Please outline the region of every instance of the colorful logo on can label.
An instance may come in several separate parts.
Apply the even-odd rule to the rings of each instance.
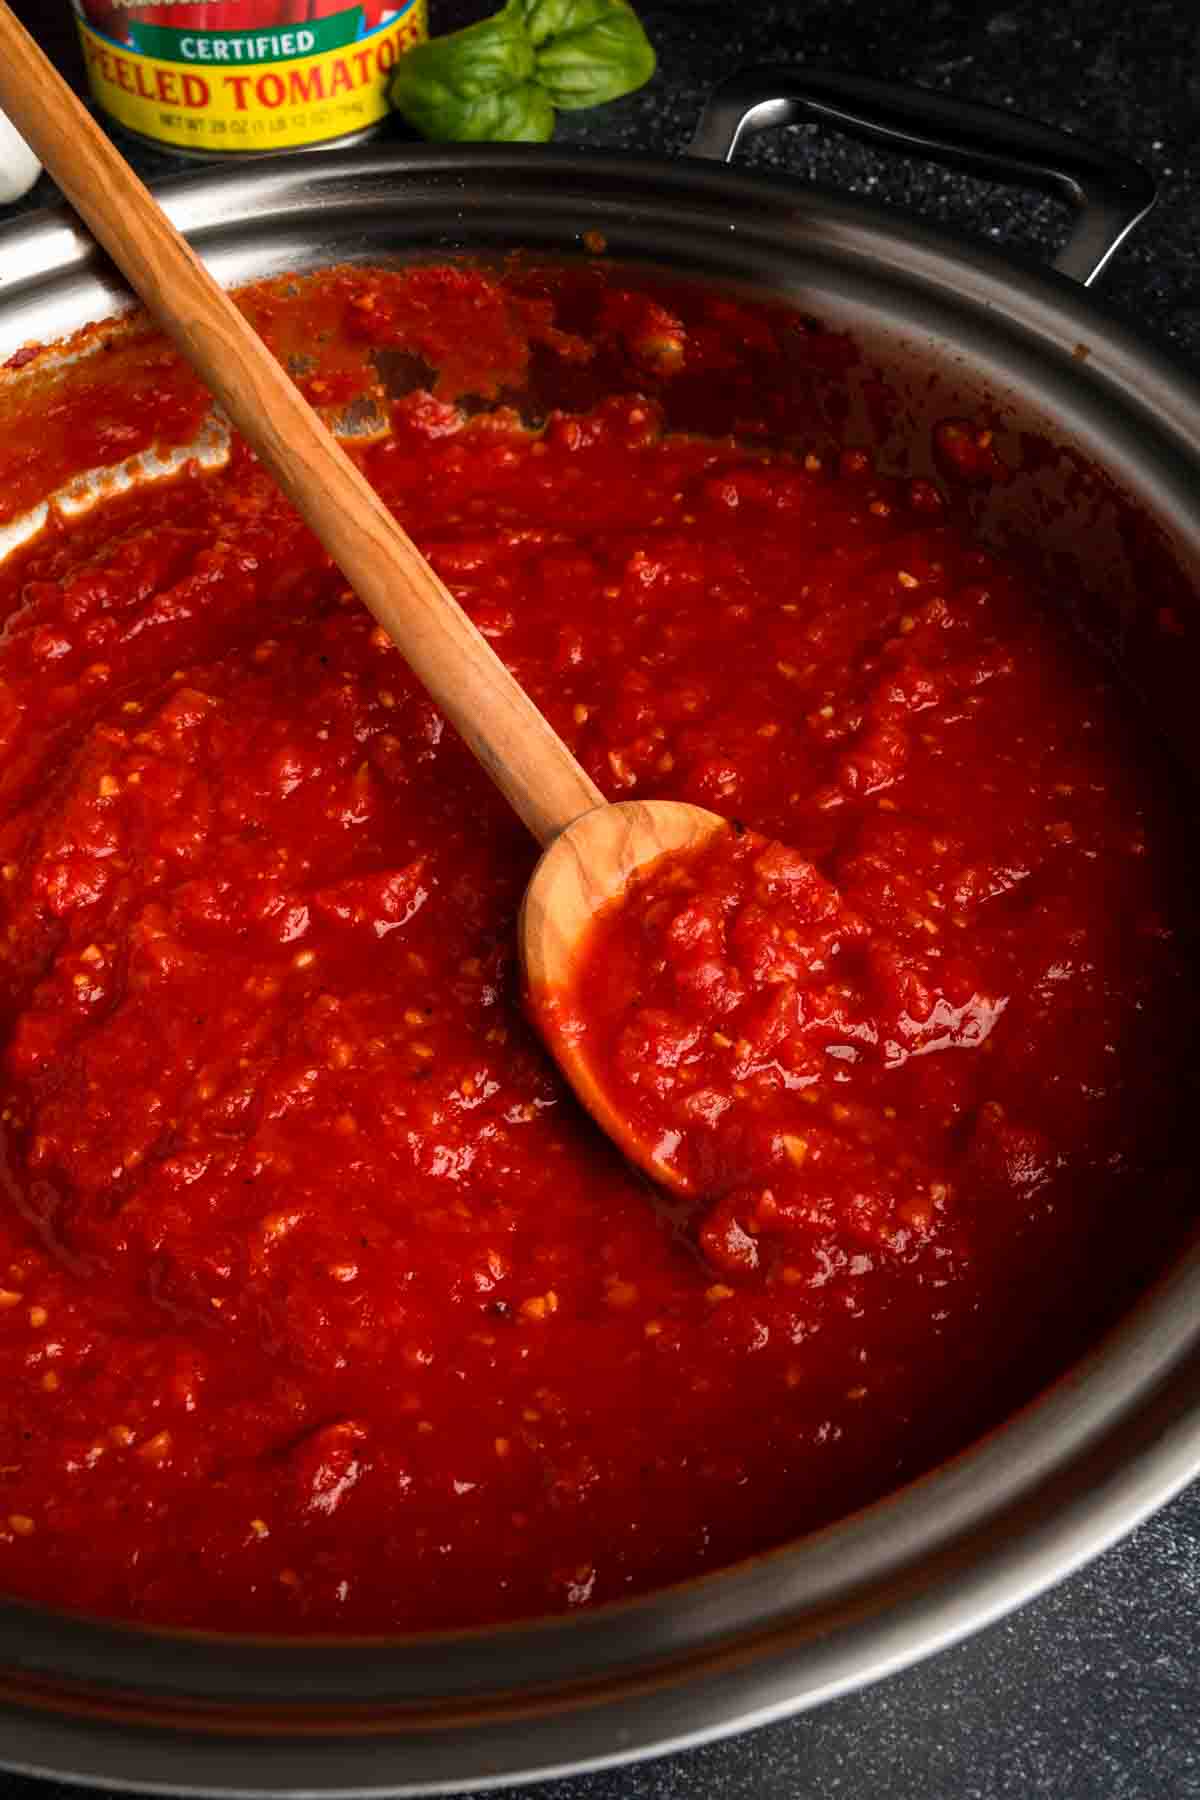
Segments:
[[[387,114],[387,80],[400,55],[426,37],[426,0],[390,7],[371,0],[350,7],[327,0],[224,0],[219,5],[188,0],[73,0],[92,92],[99,106],[126,128],[166,145],[204,153],[258,153],[307,147],[369,129]]]

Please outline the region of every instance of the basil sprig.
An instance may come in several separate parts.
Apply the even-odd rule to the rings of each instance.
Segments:
[[[508,0],[500,12],[473,25],[415,47],[400,59],[390,85],[390,102],[423,137],[439,141],[547,141],[553,134],[555,111],[597,106],[643,86],[655,70],[655,54],[628,0]]]

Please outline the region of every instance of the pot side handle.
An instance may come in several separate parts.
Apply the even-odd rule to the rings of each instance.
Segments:
[[[859,75],[763,67],[744,70],[720,85],[708,100],[687,153],[712,160],[731,161],[744,135],[813,119],[828,124],[873,147],[897,150],[982,177],[1017,182],[1068,200],[1080,214],[1053,267],[1086,286],[1096,281],[1119,245],[1155,204],[1157,186],[1140,164],[1005,110],[917,87],[901,86]]]

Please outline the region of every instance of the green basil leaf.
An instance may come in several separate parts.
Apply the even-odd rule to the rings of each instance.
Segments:
[[[524,9],[530,37],[543,30],[552,17],[563,21],[563,29],[542,38],[537,48],[535,77],[558,109],[567,110],[599,105],[633,91],[648,81],[656,66],[655,54],[632,7],[623,0],[518,0]]]
[[[402,80],[403,66],[411,52],[401,59],[390,90],[391,104],[426,139],[443,142],[547,142],[553,136],[555,113],[547,94],[537,83],[528,81],[494,93],[465,98],[436,81],[407,82]]]
[[[522,19],[534,48],[539,49],[551,39],[586,28],[609,12],[613,0],[510,0]]]
[[[490,118],[481,115],[473,123],[477,127],[468,134],[474,141],[515,142],[547,142],[553,137],[555,122],[555,110],[547,94],[537,82],[531,81],[491,97],[492,112]]]
[[[525,140],[544,141],[554,130],[551,104],[533,82],[534,53],[520,15],[508,6],[502,11],[469,27],[414,47],[399,59],[389,89],[390,102],[424,137],[442,141]]]
[[[499,13],[464,29],[432,40],[406,53],[398,63],[388,91],[393,107],[426,138],[443,141],[547,141],[553,134],[554,110],[592,106],[630,92],[649,78],[655,67],[655,55],[628,0],[509,0]]]

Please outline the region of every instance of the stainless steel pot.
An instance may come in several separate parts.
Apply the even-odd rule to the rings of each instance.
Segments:
[[[587,1767],[689,1744],[812,1705],[929,1653],[1022,1602],[1105,1547],[1200,1472],[1200,1247],[1184,1253],[1101,1344],[1015,1419],[919,1482],[827,1530],[728,1571],[591,1615],[417,1640],[333,1643],[262,1642],[108,1627],[9,1604],[0,1607],[0,1756],[9,1766],[113,1783],[232,1793],[438,1792]],[[881,440],[885,456],[919,469],[934,419],[986,405],[1003,442],[1039,448],[1015,480],[976,502],[979,529],[1034,552],[1051,573],[1067,564],[1089,599],[1084,626],[1122,658],[1188,753],[1191,721],[1183,698],[1200,584],[1200,388],[1186,372],[1107,314],[1083,289],[1154,197],[1143,172],[1008,115],[866,83],[765,71],[738,78],[708,107],[694,146],[701,158],[726,158],[744,132],[815,113],[876,141],[1065,193],[1083,209],[1056,273],[1046,273],[870,207],[713,166],[525,148],[392,148],[192,176],[160,188],[167,209],[227,284],[347,259],[373,263],[512,249],[577,256],[584,233],[602,232],[612,259],[785,296],[804,312],[851,331],[890,384],[899,430]],[[0,360],[30,338],[53,339],[129,303],[127,295],[65,213],[43,213],[0,234]],[[1173,632],[1159,630],[1165,596]]]

